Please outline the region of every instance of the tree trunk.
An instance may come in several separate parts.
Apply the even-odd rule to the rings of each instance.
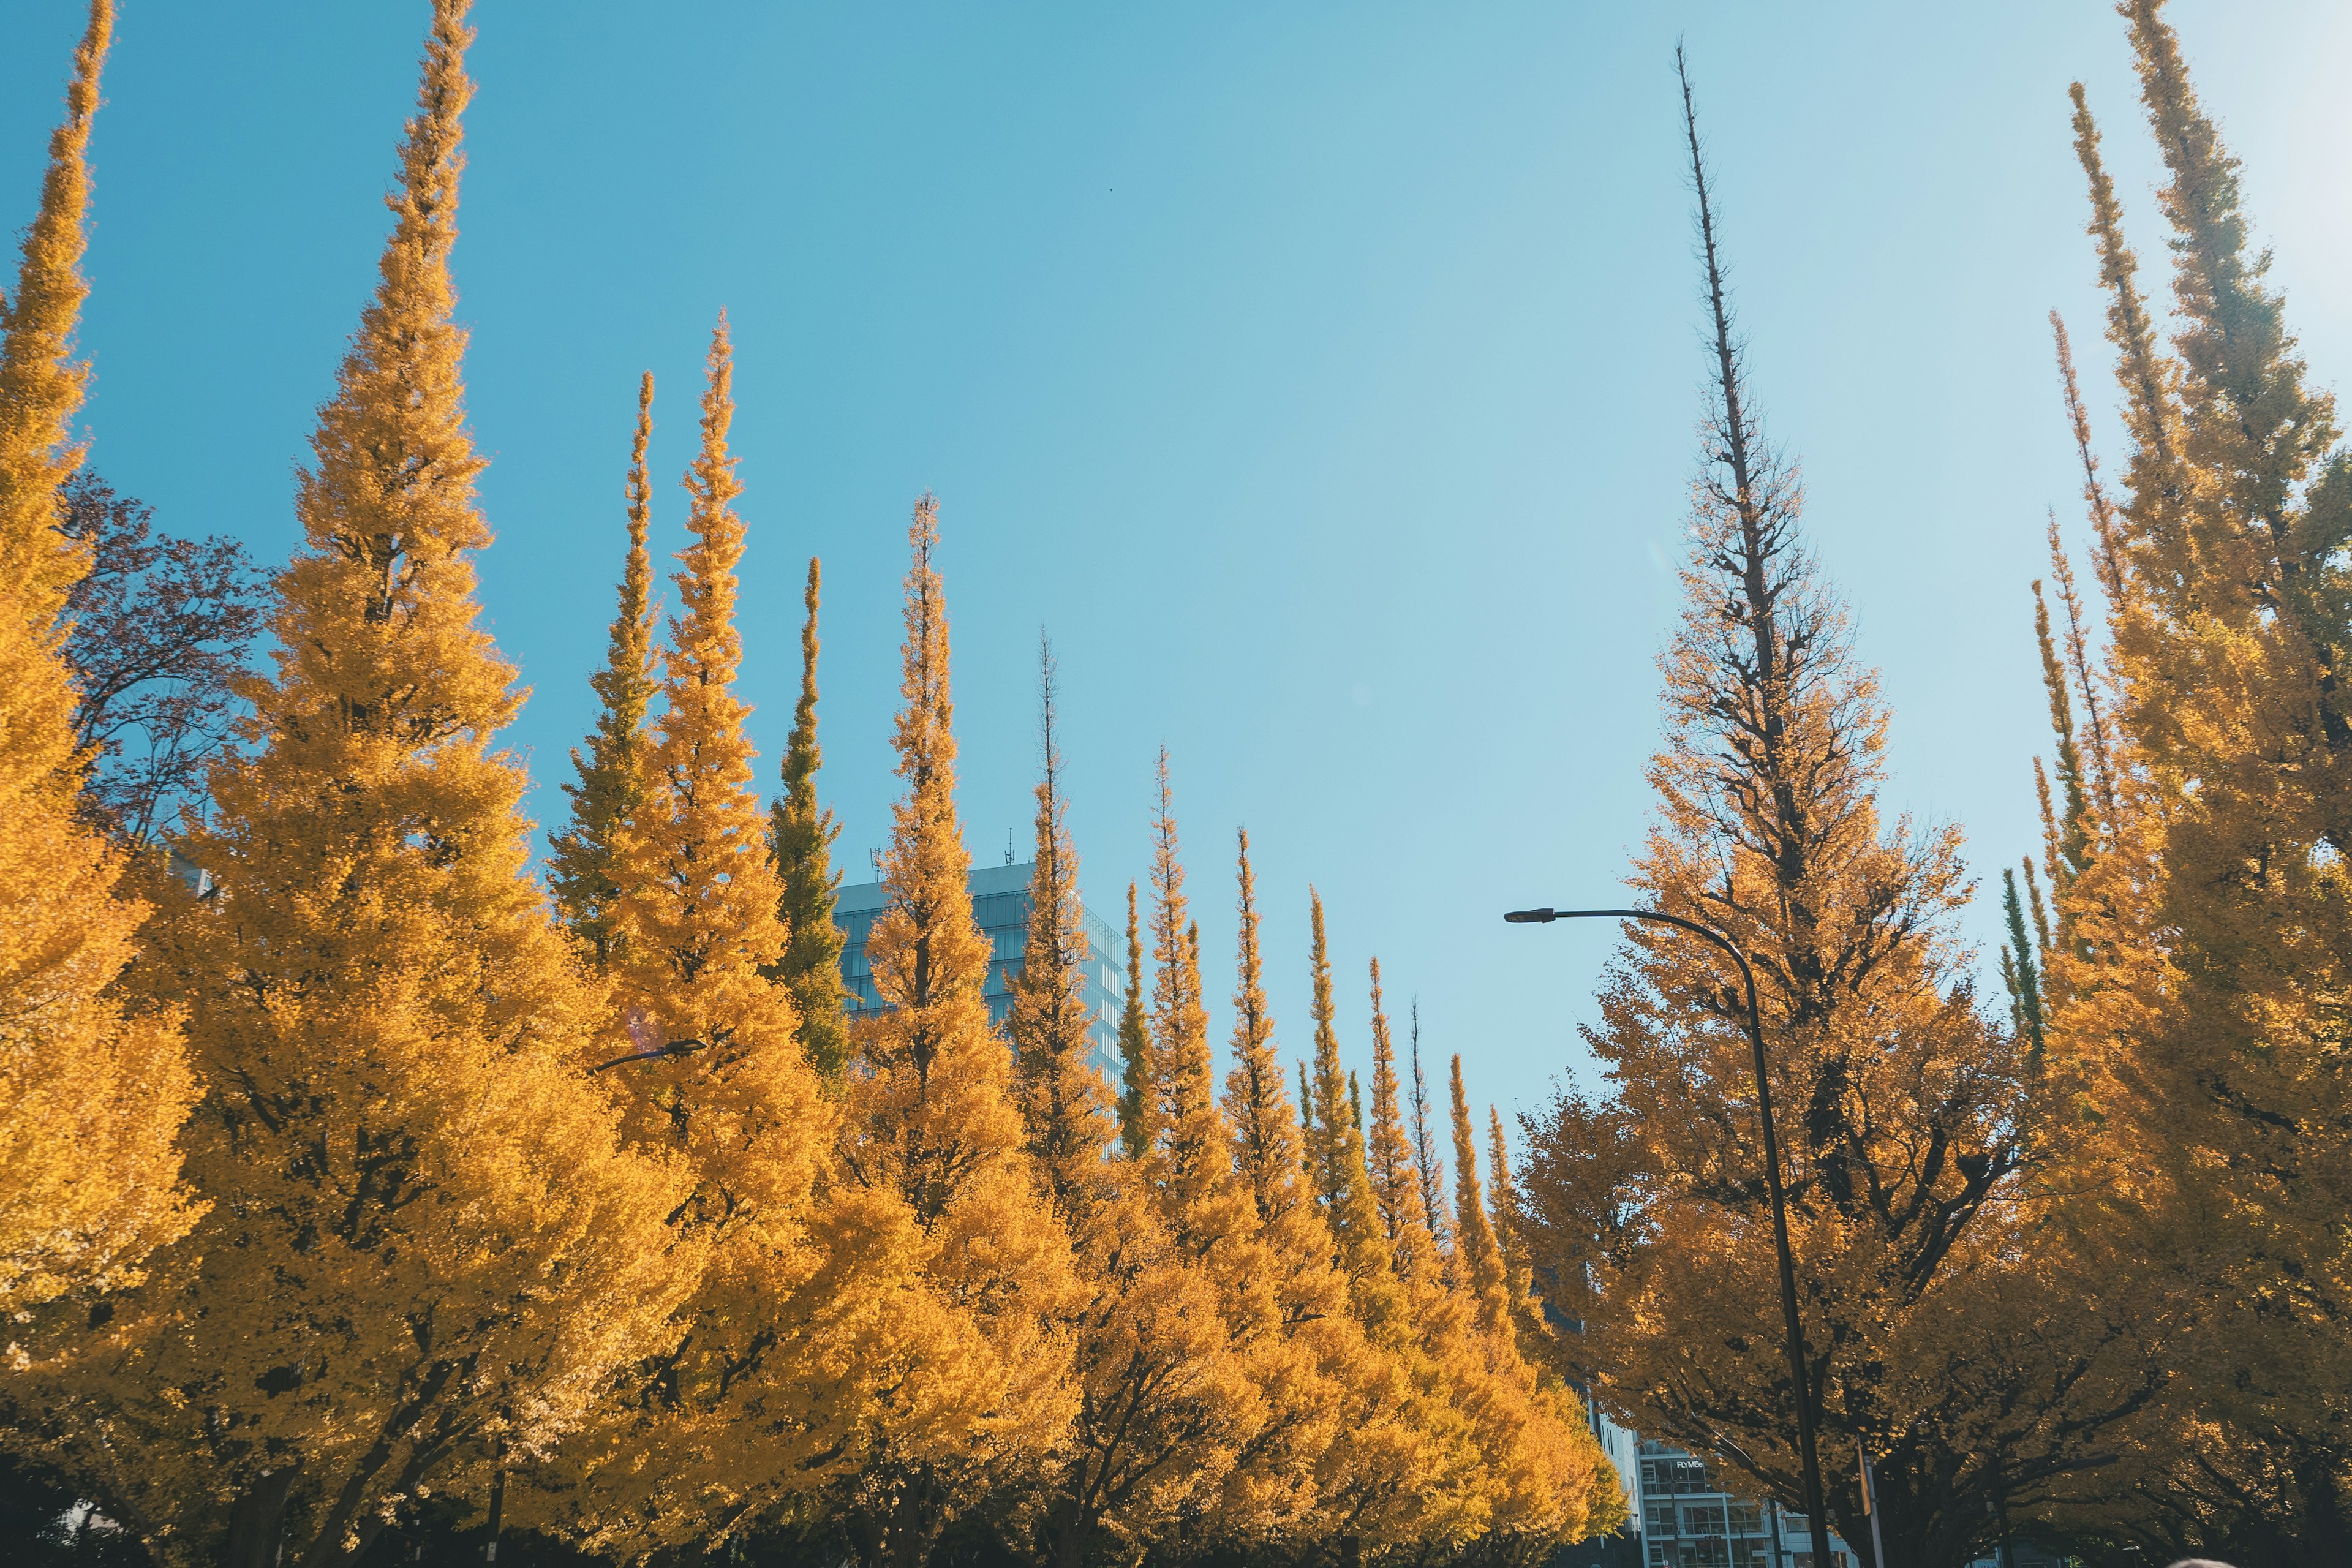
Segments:
[[[2330,1467],[2324,1464],[2305,1466],[2303,1526],[2295,1547],[2297,1562],[2315,1565],[2335,1565],[2344,1563],[2352,1529],[2347,1527],[2345,1497]]]
[[[915,1466],[902,1479],[887,1500],[848,1511],[842,1520],[843,1533],[863,1568],[923,1568],[947,1521],[945,1489],[939,1484],[929,1466]]]
[[[926,1476],[924,1481],[906,1488],[889,1530],[892,1537],[887,1552],[887,1568],[924,1568],[947,1522],[947,1511],[938,1489]]]
[[[295,1474],[294,1467],[289,1466],[262,1476],[240,1492],[232,1508],[228,1535],[222,1560],[223,1568],[278,1568],[285,1506]]]
[[[1092,1543],[1095,1521],[1091,1510],[1073,1504],[1069,1516],[1060,1521],[1055,1534],[1055,1568],[1085,1568]]]

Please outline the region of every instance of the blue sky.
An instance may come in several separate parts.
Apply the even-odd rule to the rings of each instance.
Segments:
[[[1153,755],[1168,744],[1214,1002],[1230,990],[1233,828],[1252,831],[1284,1046],[1307,1050],[1307,884],[1325,895],[1351,1058],[1367,1059],[1362,969],[1379,952],[1393,1011],[1419,996],[1428,1051],[1463,1051],[1475,1095],[1526,1108],[1576,1065],[1606,931],[1502,927],[1505,907],[1609,901],[1641,836],[1702,368],[1671,50],[1689,47],[1762,407],[1807,477],[1811,531],[1893,710],[1891,808],[1964,825],[1981,874],[2034,845],[2029,758],[2045,741],[2028,614],[2046,507],[2079,511],[2043,316],[2068,313],[2111,455],[2116,434],[2063,89],[2081,76],[2104,121],[2144,264],[2163,257],[2122,25],[2103,4],[1572,5],[837,6],[482,0],[458,269],[485,504],[499,539],[481,563],[488,619],[535,693],[511,741],[531,759],[541,820],[555,819],[610,612],[635,375],[656,371],[658,537],[677,543],[701,353],[721,305],[736,324],[749,697],[770,777],[797,675],[798,581],[811,552],[826,563],[824,788],[855,880],[886,833],[905,517],[927,488],[941,499],[970,844],[984,860],[1029,839],[1035,637],[1048,626],[1061,656],[1075,830],[1098,905],[1146,869]],[[92,462],[177,532],[235,531],[272,563],[292,546],[291,473],[372,278],[425,7],[410,0],[205,7],[126,0],[95,143]],[[2321,385],[2352,360],[2344,148],[2352,139],[2352,12],[2318,3],[2182,0],[2172,10]],[[0,8],[0,223],[26,220],[80,16],[68,0]]]

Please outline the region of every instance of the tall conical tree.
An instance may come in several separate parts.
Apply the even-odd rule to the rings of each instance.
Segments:
[[[1190,920],[1168,769],[1168,753],[1163,746],[1158,761],[1158,798],[1153,830],[1154,1003],[1150,1021],[1153,1091],[1148,1102],[1147,1160],[1150,1181],[1162,1192],[1164,1218],[1185,1245],[1202,1254],[1228,1241],[1241,1224],[1239,1205],[1244,1199],[1233,1177],[1228,1138],[1217,1110],[1197,947],[1197,929]]]
[[[1392,1292],[1385,1283],[1390,1274],[1389,1247],[1373,1198],[1360,1121],[1352,1108],[1349,1076],[1340,1063],[1323,910],[1318,894],[1310,887],[1311,920],[1310,976],[1314,1028],[1313,1121],[1308,1138],[1323,1213],[1335,1239],[1337,1263],[1360,1295],[1359,1310],[1376,1330],[1396,1310]]]
[[[1310,889],[1315,1068],[1298,1062],[1303,1151],[1300,1173],[1303,1241],[1316,1250],[1290,1266],[1295,1299],[1308,1304],[1319,1369],[1337,1389],[1336,1426],[1319,1462],[1316,1515],[1302,1534],[1333,1542],[1344,1562],[1394,1546],[1427,1546],[1465,1535],[1458,1501],[1475,1460],[1460,1425],[1433,1440],[1427,1369],[1417,1363],[1370,1195],[1360,1133],[1349,1111],[1339,1056],[1320,897]]]
[[[1411,1131],[1416,1173],[1423,1200],[1425,1223],[1441,1254],[1450,1248],[1451,1233],[1442,1188],[1445,1168],[1429,1127],[1429,1104],[1419,1047],[1420,1032],[1417,998],[1411,1004],[1409,1030],[1411,1064],[1412,1072]]]
[[[1606,1107],[1565,1095],[1530,1131],[1547,1196],[1545,1273],[1572,1280],[1590,1268],[1598,1286],[1564,1354],[1640,1410],[1646,1430],[1686,1432],[1781,1497],[1801,1496],[1802,1457],[1789,1440],[1796,1399],[1812,1403],[1828,1510],[1807,1512],[1855,1544],[1867,1534],[1855,1475],[1832,1458],[1868,1440],[1880,1482],[1878,1527],[1890,1552],[1907,1561],[1981,1530],[1989,1500],[2029,1474],[2054,1478],[2097,1462],[2094,1436],[2119,1412],[2105,1373],[2070,1382],[2032,1357],[2082,1352],[2020,1321],[2096,1283],[2051,1278],[2022,1235],[2048,1212],[2021,1180],[2036,1100],[2023,1044],[1980,1017],[1956,929],[1969,890],[1956,832],[1916,833],[1881,815],[1886,718],[1873,675],[1853,661],[1844,611],[1805,545],[1798,476],[1760,431],[1726,289],[1720,237],[1685,79],[1686,130],[1708,331],[1708,395],[1681,623],[1663,664],[1667,737],[1651,765],[1657,816],[1629,883],[1643,904],[1718,930],[1753,961],[1778,1109],[1808,1367],[1795,1388],[1780,1338],[1755,1335],[1756,1303],[1774,1296],[1775,1219],[1761,1178],[1754,1063],[1739,972],[1727,958],[1666,925],[1633,924],[1589,1038],[1615,1087]],[[1950,1356],[2005,1379],[1998,1397],[1935,1372]],[[1995,1286],[2016,1290],[2000,1312],[1975,1310]],[[2089,1302],[2066,1326],[2092,1337],[2098,1313]]]
[[[1302,1169],[1311,1182],[1315,1180],[1318,1168],[1316,1163],[1313,1109],[1313,1091],[1308,1065],[1304,1058],[1297,1062],[1299,1085],[1298,1113],[1302,1128]]]
[[[2338,436],[2332,396],[2305,384],[2305,368],[2285,327],[2283,299],[2266,282],[2269,255],[2249,252],[2235,160],[2227,153],[2189,84],[2177,37],[2162,17],[2162,0],[2128,0],[2119,9],[2128,17],[2144,104],[2171,178],[2158,196],[2173,230],[2174,291],[2180,326],[2175,336],[2184,434],[2180,458],[2208,481],[2207,574],[2216,581],[2191,586],[2217,616],[2244,613],[2215,595],[2225,580],[2214,569],[2252,564],[2257,571],[2234,585],[2257,606],[2273,603],[2309,641],[2276,652],[2302,662],[2281,669],[2323,689],[2317,721],[2336,746],[2352,744],[2329,678],[2338,667],[2341,602],[2312,579],[2352,528],[2352,498],[2343,494],[2343,455],[2336,454],[2337,483],[2306,498],[2305,487],[2329,461]],[[2217,547],[2235,531],[2245,535],[2245,558],[2223,557]]]
[[[60,533],[58,490],[79,468],[85,449],[74,440],[72,422],[82,405],[89,367],[73,359],[75,332],[89,288],[79,270],[87,245],[88,146],[98,105],[100,75],[111,41],[114,11],[110,0],[92,0],[88,25],[75,56],[64,121],[52,134],[39,206],[23,238],[14,294],[0,301],[0,605],[44,647],[53,646],[68,594],[89,568],[83,551]]]
[[[1206,1016],[1201,995],[1187,984],[1185,930],[1188,908],[1171,804],[1167,750],[1162,745],[1156,760],[1157,798],[1152,826],[1152,862],[1153,911],[1151,921],[1153,977],[1150,1009],[1150,1091],[1143,1101],[1146,1154],[1160,1152],[1176,1120],[1184,1113],[1181,1099],[1192,1089],[1189,1057],[1194,1040],[1205,1041]]]
[[[59,652],[64,596],[87,570],[87,557],[60,532],[58,488],[80,461],[71,431],[88,369],[71,359],[73,332],[87,288],[79,274],[88,194],[85,155],[113,17],[110,0],[94,0],[34,223],[26,231],[14,294],[0,308],[0,1317],[13,1325],[0,1338],[8,1359],[30,1354],[25,1310],[66,1294],[131,1283],[151,1250],[184,1234],[190,1223],[175,1139],[194,1093],[175,1017],[130,1015],[110,990],[131,959],[145,905],[117,894],[122,861],[76,814],[83,763],[75,752],[73,682]]]
[[[2109,600],[2119,803],[2095,867],[2059,895],[2059,929],[2047,975],[2053,1063],[2106,1114],[2067,1153],[2131,1174],[2118,1209],[2154,1275],[2199,1279],[2190,1348],[2210,1347],[2182,1422],[2197,1458],[2185,1474],[2191,1489],[2222,1475],[2246,1534],[2212,1549],[2290,1563],[2338,1559],[2352,1546],[2352,1446],[2343,1438],[2348,1372],[2340,1334],[2311,1328],[2352,1310],[2352,1259],[2342,1230],[2352,1109],[2330,1044],[2352,973],[2352,715],[2342,677],[2352,650],[2352,576],[2342,558],[2352,531],[2352,455],[2340,447],[2332,398],[2310,385],[2263,253],[2250,248],[2237,168],[2191,87],[2177,37],[2152,0],[2126,3],[2145,109],[2169,177],[2158,197],[2172,231],[2173,352],[2159,353],[2084,96],[2075,85],[2076,145],[2086,176],[2132,453],[2116,520]]]
[[[1067,801],[1062,792],[1063,762],[1055,731],[1056,668],[1050,644],[1041,637],[1039,653],[1040,768],[1028,926],[1006,1027],[1014,1049],[1015,1081],[1029,1137],[1029,1150],[1066,1228],[1081,1234],[1108,1189],[1105,1151],[1119,1131],[1110,1097],[1093,1058],[1091,1019],[1081,995],[1082,969],[1090,952],[1077,881],[1078,862],[1066,824]]]
[[[1150,1138],[1139,1175],[1156,1200],[1159,1220],[1184,1256],[1211,1280],[1234,1376],[1243,1392],[1235,1395],[1223,1437],[1228,1446],[1248,1443],[1266,1412],[1245,1381],[1254,1355],[1279,1337],[1278,1310],[1261,1245],[1254,1193],[1237,1177],[1232,1156],[1233,1131],[1218,1108],[1200,962],[1198,926],[1190,917],[1165,747],[1158,760],[1158,795],[1153,831],[1155,977],[1150,1058],[1153,1068]]]
[[[817,625],[820,581],[820,561],[811,557],[804,596],[805,618],[802,635],[803,671],[801,691],[782,767],[782,794],[772,805],[770,834],[773,859],[782,888],[779,913],[787,931],[786,950],[770,975],[793,994],[803,1052],[826,1079],[837,1081],[848,1059],[849,1047],[840,970],[844,936],[835,923],[835,910],[840,874],[832,868],[829,851],[840,829],[830,810],[819,807],[814,783],[822,760],[817,737]]]
[[[1508,1139],[1498,1109],[1489,1104],[1489,1157],[1492,1178],[1490,1199],[1493,1230],[1505,1269],[1508,1296],[1521,1346],[1537,1345],[1555,1339],[1549,1318],[1534,1289],[1533,1260],[1528,1247],[1527,1219],[1512,1170]]]
[[[686,478],[690,540],[673,580],[681,603],[662,653],[664,705],[646,758],[647,796],[620,831],[615,854],[618,890],[614,921],[624,950],[614,1000],[638,1048],[702,1058],[663,1077],[631,1076],[667,1116],[698,1142],[698,1112],[718,1118],[709,1134],[725,1141],[753,1132],[732,1122],[740,1110],[697,1104],[708,1091],[725,1103],[736,1074],[754,1070],[762,1094],[782,1094],[769,1110],[797,1108],[812,1089],[807,1078],[775,1058],[793,1040],[797,1019],[789,993],[765,984],[760,969],[775,962],[787,939],[777,915],[781,890],[767,849],[745,724],[750,710],[734,693],[741,647],[734,617],[745,529],[733,506],[741,490],[726,441],[732,417],[730,341],[723,312],[709,353],[699,451]],[[788,1186],[803,1186],[823,1137],[798,1145],[801,1173],[774,1173]]]
[[[2055,749],[2056,772],[2063,792],[2063,806],[2055,817],[2056,862],[2053,872],[2069,880],[2088,867],[2092,852],[2092,811],[2084,765],[2077,738],[2067,677],[2058,653],[2041,579],[2031,584],[2035,606],[2035,627]]]
[[[2054,351],[2073,437],[2084,474],[2084,500],[2093,529],[2092,552],[2096,580],[2112,603],[2122,596],[2116,513],[2104,482],[2099,479],[2100,461],[2094,449],[2091,429],[2063,318],[2054,308],[2050,313]],[[2078,150],[2087,153],[2098,178],[2104,179],[2104,170],[2098,167],[2095,128],[2090,125],[2086,104],[2077,102],[2077,134],[2088,130],[2093,134],[2087,146],[2078,142]],[[2086,658],[2080,672],[2086,685],[2091,679]],[[2123,279],[2128,284],[2130,274],[2126,266]],[[2108,798],[2106,805],[2111,812],[2115,804]],[[2120,246],[2120,233],[2113,237]]]
[[[2084,716],[2077,742],[2087,762],[2097,816],[2111,818],[2116,809],[2115,770],[2102,695],[2103,682],[2094,669],[2086,632],[2087,616],[2054,510],[2050,516],[2046,536],[2059,599],[2066,614],[2066,669],[2061,682],[2071,677],[2074,692],[2084,703]],[[2095,468],[2086,477],[2086,491],[2101,500]],[[2095,557],[2105,553],[2105,537],[2095,540]],[[2096,816],[2085,820],[2095,828]]]
[[[625,492],[628,543],[605,666],[590,679],[601,707],[584,757],[577,747],[571,755],[577,780],[563,786],[572,804],[572,826],[551,838],[548,872],[558,911],[573,934],[583,942],[600,971],[612,960],[614,910],[619,889],[614,875],[614,841],[643,803],[648,787],[646,715],[656,689],[651,560],[647,546],[651,491],[647,464],[655,378],[648,370],[642,376]]]
[[[659,1166],[618,1152],[611,1110],[579,1074],[603,998],[574,965],[530,870],[523,769],[492,740],[519,707],[513,675],[478,625],[471,554],[490,542],[473,494],[481,463],[467,433],[451,277],[467,32],[462,0],[436,5],[379,282],[322,410],[295,502],[307,542],[277,581],[274,675],[248,683],[247,751],[214,772],[214,821],[185,842],[217,889],[202,906],[181,900],[149,971],[184,988],[190,1045],[207,1090],[189,1128],[189,1168],[213,1209],[136,1305],[164,1323],[151,1352],[77,1390],[86,1462],[113,1516],[224,1553],[238,1568],[278,1562],[311,1568],[364,1552],[404,1500],[426,1491],[482,1498],[499,1448],[533,1451],[578,1421],[612,1369],[669,1343],[668,1316],[693,1276],[672,1273],[663,1217],[681,1195]]]
[[[1368,1169],[1374,1203],[1391,1249],[1392,1268],[1409,1278],[1435,1268],[1436,1246],[1425,1222],[1428,1207],[1412,1144],[1402,1122],[1391,1033],[1382,1001],[1378,957],[1370,961],[1370,1010],[1373,1049],[1373,1109],[1368,1138]]]
[[[2125,422],[2136,447],[2126,488],[2145,500],[2139,522],[2144,532],[2164,531],[2144,504],[2172,500],[2181,492],[2177,470],[2180,444],[2178,412],[2169,387],[2178,372],[2158,348],[2154,319],[2137,284],[2137,259],[2124,237],[2121,206],[2101,153],[2101,137],[2081,83],[2070,86],[2075,153],[2089,183],[2092,215],[2088,228],[2098,252],[2101,284],[2110,297],[2105,334],[2118,354],[2117,374],[2126,393]]]
[[[1419,1196],[1398,1194],[1399,1219],[1419,1237],[1400,1247],[1389,1236],[1376,1183],[1367,1161],[1367,1134],[1350,1076],[1340,1068],[1324,918],[1318,896],[1310,889],[1315,1052],[1313,1137],[1323,1216],[1332,1230],[1336,1268],[1347,1284],[1351,1314],[1367,1340],[1370,1361],[1355,1381],[1360,1403],[1349,1412],[1328,1468],[1322,1528],[1360,1551],[1457,1549],[1492,1528],[1494,1494],[1484,1471],[1498,1455],[1483,1447],[1468,1406],[1479,1392],[1457,1352],[1464,1321],[1429,1264],[1432,1248],[1421,1226]],[[1402,1149],[1403,1134],[1391,1094],[1383,1125],[1377,1097],[1370,1133],[1388,1147]]]
[[[2002,975],[2013,1003],[2012,1029],[2039,1053],[2046,1041],[2042,975],[2042,948],[2027,927],[2023,905],[2018,893],[2014,868],[2003,868],[2003,911],[2009,941],[2001,949]],[[2024,862],[2030,875],[2031,860]]]
[[[1246,830],[1237,830],[1238,954],[1232,1055],[1222,1103],[1231,1142],[1231,1168],[1255,1207],[1256,1248],[1269,1282],[1276,1321],[1252,1352],[1253,1381],[1267,1391],[1266,1420],[1240,1457],[1224,1520],[1244,1542],[1290,1540],[1311,1531],[1318,1498],[1318,1475],[1349,1411],[1364,1397],[1360,1385],[1372,1374],[1370,1352],[1350,1314],[1344,1280],[1331,1266],[1332,1244],[1307,1177],[1298,1117],[1287,1094],[1273,1037],[1274,1022],[1263,986],[1259,918]]]
[[[1551,1337],[1540,1303],[1530,1294],[1528,1270],[1517,1252],[1516,1205],[1499,1117],[1490,1108],[1493,1219],[1478,1212],[1478,1181],[1457,1055],[1452,1067],[1458,1205],[1464,1242],[1452,1284],[1466,1320],[1465,1339],[1444,1346],[1450,1373],[1468,1391],[1462,1402],[1474,1414],[1496,1543],[1519,1552],[1539,1552],[1553,1543],[1617,1531],[1628,1519],[1622,1489],[1579,1399],[1552,1371],[1530,1362],[1524,1349]],[[1448,1312],[1425,1313],[1433,1326],[1451,1327]]]
[[[734,694],[741,648],[734,616],[745,531],[734,503],[742,491],[727,443],[732,416],[731,345],[723,313],[709,347],[698,452],[686,477],[689,539],[673,579],[679,604],[663,652],[662,710],[645,756],[643,795],[614,843],[614,1022],[605,1045],[635,1137],[689,1176],[694,1187],[671,1217],[684,1255],[704,1262],[699,1285],[681,1313],[685,1342],[646,1366],[619,1418],[598,1436],[618,1460],[592,1446],[566,1526],[595,1545],[719,1540],[823,1478],[824,1453],[839,1438],[822,1408],[833,1396],[796,1326],[810,1307],[797,1297],[824,1261],[810,1237],[815,1185],[831,1175],[833,1112],[798,1045],[792,994],[763,977],[787,942],[745,726],[751,710]],[[661,1453],[658,1467],[633,1460],[631,1451]]]
[[[1127,984],[1118,1038],[1122,1074],[1118,1102],[1122,1148],[1129,1160],[1141,1160],[1149,1142],[1147,1102],[1152,1073],[1139,926],[1137,886],[1131,880],[1128,889],[1128,942]]]
[[[1439,1270],[1422,1225],[1420,1194],[1400,1177],[1381,1210],[1397,1214],[1396,1272],[1414,1326],[1422,1380],[1438,1391],[1447,1426],[1424,1415],[1441,1439],[1457,1415],[1467,1426],[1457,1444],[1477,1456],[1463,1482],[1433,1498],[1435,1517],[1514,1557],[1538,1557],[1558,1543],[1583,1536],[1595,1513],[1612,1529],[1616,1489],[1578,1404],[1556,1376],[1539,1373],[1519,1352],[1518,1326],[1505,1298],[1508,1280],[1496,1247],[1487,1284],[1503,1284],[1491,1305],[1480,1297],[1478,1278],[1459,1268]],[[1387,1071],[1376,1064],[1370,1135],[1375,1150],[1403,1151],[1406,1146],[1391,1052]],[[1381,1167],[1399,1157],[1383,1153],[1374,1163],[1375,1191],[1381,1188]],[[1457,1163],[1475,1178],[1475,1168],[1457,1147]]]
[[[1475,1138],[1465,1096],[1459,1054],[1451,1058],[1451,1102],[1454,1148],[1455,1156],[1455,1205],[1459,1240],[1458,1256],[1465,1282],[1477,1302],[1480,1327],[1488,1333],[1503,1333],[1511,1322],[1506,1264],[1485,1209],[1476,1172]]]
[[[1313,1202],[1300,1184],[1304,1144],[1295,1113],[1289,1102],[1273,1038],[1274,1023],[1262,983],[1259,918],[1246,828],[1237,830],[1239,947],[1232,1052],[1234,1063],[1227,1077],[1223,1102],[1226,1117],[1234,1131],[1233,1165],[1252,1194],[1262,1226],[1288,1230]]]
[[[1076,997],[1085,943],[1074,880],[1049,895],[1045,878],[1073,878],[1075,864],[1060,821],[1059,754],[1052,738],[1052,659],[1040,658],[1046,719],[1032,921],[1012,1021],[1034,1155],[1070,1232],[1091,1298],[1074,1321],[1080,1400],[1066,1458],[1055,1471],[1034,1528],[1039,1557],[1064,1568],[1078,1568],[1110,1541],[1118,1553],[1133,1556],[1209,1508],[1260,1418],[1260,1401],[1235,1351],[1219,1277],[1204,1256],[1202,1194],[1217,1189],[1171,1166],[1172,1136],[1136,1161],[1106,1162],[1114,1125],[1100,1107],[1108,1099],[1090,1060],[1087,1018]],[[1057,1081],[1091,1096],[1092,1107],[1080,1117],[1056,1108]],[[1155,1062],[1177,1065],[1192,1054],[1181,1047],[1154,1051]],[[1147,1085],[1152,1104],[1164,1103],[1168,1085]],[[1060,1016],[1058,1031],[1035,1028],[1050,1013]]]
[[[1028,1157],[1005,1045],[991,1026],[983,993],[991,950],[974,921],[968,882],[970,863],[953,799],[956,753],[936,503],[927,496],[917,505],[910,531],[901,708],[894,740],[907,795],[894,806],[894,837],[884,866],[889,900],[869,932],[866,952],[884,1006],[852,1028],[856,1055],[845,1098],[842,1156],[845,1179],[908,1215],[915,1260],[898,1313],[904,1341],[869,1372],[881,1401],[858,1439],[860,1472],[832,1501],[852,1549],[869,1568],[919,1568],[950,1521],[1005,1477],[1031,1466],[1063,1441],[1074,1411],[1069,1344],[1055,1332],[1085,1300],[1067,1242]]]

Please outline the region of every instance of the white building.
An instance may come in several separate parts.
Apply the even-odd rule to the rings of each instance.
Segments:
[[[1599,1425],[1605,1450],[1625,1482],[1645,1568],[1815,1568],[1806,1516],[1727,1489],[1725,1478],[1698,1457],[1662,1442],[1642,1439],[1601,1416]],[[1832,1531],[1831,1568],[1860,1568],[1856,1554]]]

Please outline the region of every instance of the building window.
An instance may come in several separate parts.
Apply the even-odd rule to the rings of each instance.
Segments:
[[[1760,1535],[1767,1532],[1762,1508],[1759,1505],[1734,1502],[1728,1505],[1729,1532],[1734,1535]]]
[[[1644,1531],[1651,1536],[1672,1537],[1676,1533],[1675,1505],[1671,1501],[1653,1501],[1645,1503]]]
[[[1682,1533],[1692,1536],[1720,1537],[1727,1533],[1727,1520],[1725,1505],[1719,1501],[1686,1503],[1682,1505]]]

